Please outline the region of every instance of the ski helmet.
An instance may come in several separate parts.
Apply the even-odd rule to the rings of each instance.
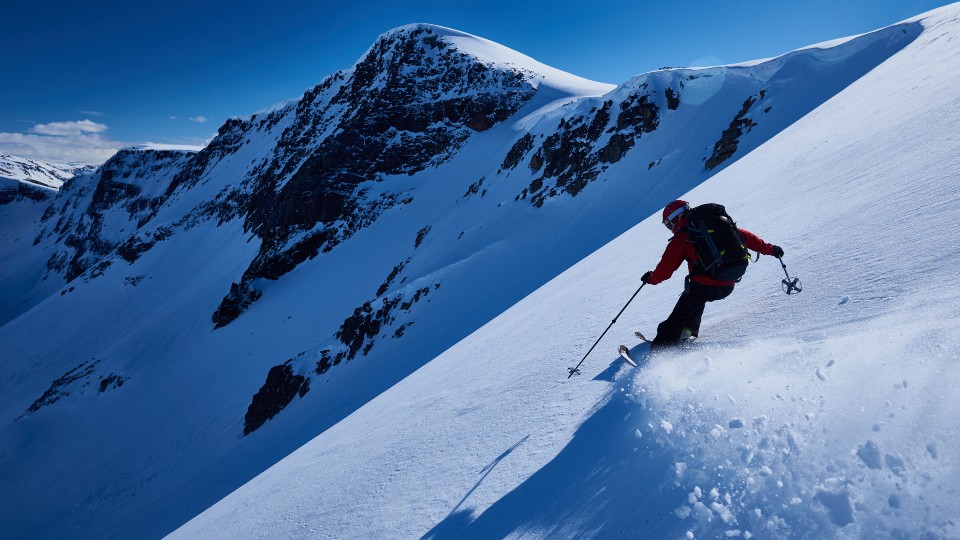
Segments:
[[[688,202],[683,200],[676,200],[666,205],[663,211],[663,224],[672,231],[677,222],[690,208]]]

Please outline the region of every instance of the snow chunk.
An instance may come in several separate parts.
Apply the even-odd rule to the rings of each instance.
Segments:
[[[698,520],[703,521],[710,521],[713,517],[713,512],[705,505],[701,502],[697,502],[693,507],[693,513]]]
[[[666,420],[662,420],[660,424],[661,428],[668,434],[672,433],[673,427],[673,426],[670,422]]]
[[[839,527],[843,527],[853,522],[853,508],[849,498],[849,494],[844,490],[838,492],[834,492],[823,490],[818,490],[814,498],[822,505],[826,508],[829,518],[833,524]]]
[[[881,453],[877,445],[871,440],[858,447],[856,454],[870,469],[879,469],[882,467],[881,460]]]
[[[682,519],[686,519],[691,515],[692,510],[689,506],[684,505],[674,509],[674,513],[678,518]]]
[[[884,459],[887,466],[892,472],[898,476],[904,476],[906,472],[906,465],[902,457],[887,454]]]
[[[710,508],[714,511],[719,515],[721,520],[728,525],[736,523],[736,519],[731,511],[727,507],[722,504],[715,502],[711,504]]]

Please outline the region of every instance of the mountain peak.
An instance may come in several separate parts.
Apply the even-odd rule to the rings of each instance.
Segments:
[[[528,82],[538,87],[542,83],[576,95],[599,95],[612,90],[615,86],[583,78],[547,65],[527,55],[491,40],[455,29],[428,23],[413,23],[394,28],[380,35],[368,51],[362,56],[357,65],[361,64],[372,54],[380,54],[394,49],[401,44],[406,47],[414,46],[433,54],[446,52],[461,54],[489,67],[501,70],[519,71]]]

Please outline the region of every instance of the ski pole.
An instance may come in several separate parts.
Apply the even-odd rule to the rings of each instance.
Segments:
[[[786,277],[781,283],[783,291],[789,295],[794,292],[799,293],[802,289],[802,285],[799,278],[791,278],[787,271],[786,266],[783,262],[781,257],[777,257],[785,273]]]
[[[572,377],[575,374],[580,374],[580,370],[578,369],[583,362],[613,325],[616,323],[620,315],[625,311],[627,307],[637,295],[646,283],[645,281],[631,297],[628,301],[596,341],[576,366],[572,368],[568,368],[569,374],[568,379]]]

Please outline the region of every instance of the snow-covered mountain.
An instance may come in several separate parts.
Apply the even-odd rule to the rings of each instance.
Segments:
[[[946,137],[950,114],[914,121],[953,100],[943,62],[950,58],[957,8],[864,35],[744,65],[656,71],[614,87],[565,74],[487,40],[432,25],[409,25],[384,34],[353,68],[331,75],[296,102],[227,123],[200,153],[123,150],[92,174],[73,179],[46,208],[15,279],[0,280],[5,302],[0,373],[0,484],[11,502],[0,510],[1,533],[13,537],[150,537],[171,531],[309,441],[304,447],[178,531],[186,537],[338,535],[348,537],[546,534],[618,536],[649,527],[661,532],[712,531],[714,522],[680,521],[672,496],[693,478],[705,485],[730,433],[757,434],[753,446],[767,468],[799,501],[796,513],[776,510],[784,525],[819,500],[842,512],[853,485],[785,481],[775,457],[796,409],[771,407],[765,426],[740,432],[728,421],[710,447],[678,433],[699,433],[703,418],[730,415],[709,397],[690,404],[685,386],[735,385],[737,374],[714,379],[697,375],[699,352],[614,379],[615,364],[598,380],[566,381],[566,371],[619,307],[663,246],[664,230],[647,218],[669,200],[712,178],[689,198],[722,200],[744,225],[783,245],[802,272],[818,272],[852,250],[880,267],[843,293],[866,322],[896,315],[878,282],[900,258],[861,251],[832,236],[830,258],[809,257],[824,248],[817,227],[830,222],[858,232],[882,224],[879,209],[920,200],[898,158],[930,138]],[[835,291],[811,287],[793,304],[761,288],[761,275],[776,283],[779,269],[767,260],[734,297],[710,312],[719,334],[710,372],[730,356],[766,373],[748,398],[795,398],[820,351],[838,346],[831,323],[867,332],[839,313],[829,322],[813,318]],[[646,294],[636,323],[649,327],[669,309],[677,291],[665,286]],[[858,375],[856,364],[837,360],[817,373],[844,386],[819,402],[826,408]],[[770,364],[787,357],[798,363],[792,392],[778,387]],[[765,318],[787,305],[801,321],[789,334]],[[626,496],[639,476],[651,509],[638,514]],[[743,524],[748,509],[708,494],[693,516],[717,501]],[[919,166],[950,157],[943,142],[910,162]],[[896,451],[880,430],[865,453]],[[588,367],[598,373],[612,361],[598,350]],[[824,283],[838,284],[851,274],[832,269]],[[690,476],[664,478],[663,464]],[[862,220],[851,223],[852,208],[870,210]],[[889,227],[886,239],[904,240],[899,228]],[[619,424],[625,414],[650,421]],[[605,513],[628,503],[633,512]],[[841,198],[855,184],[856,201]]]
[[[7,155],[0,155],[0,179],[9,180],[15,180],[39,187],[58,189],[68,180],[79,174],[94,170],[96,166],[85,164],[75,164],[53,163]]]
[[[617,342],[634,342],[633,329],[651,330],[670,309],[681,286],[680,279],[644,289],[585,365],[583,376],[568,380],[565,368],[576,363],[638,286],[638,274],[658,261],[667,233],[655,214],[561,274],[473,334],[180,529],[172,538],[218,537],[473,538],[531,537],[691,538],[956,538],[960,455],[956,431],[960,294],[952,285],[960,258],[951,247],[958,242],[960,156],[957,147],[960,8],[951,5],[893,29],[923,29],[914,41],[766,143],[687,194],[691,202],[723,201],[741,225],[785,246],[790,271],[804,279],[804,292],[788,297],[778,289],[783,271],[772,257],[756,262],[731,298],[708,306],[703,338],[688,349],[661,356],[633,370],[614,353]]]
[[[38,276],[31,266],[24,275],[21,271],[23,263],[32,257],[32,243],[39,226],[39,221],[62,185],[75,176],[91,173],[96,167],[90,165],[50,163],[7,155],[0,155],[0,275],[5,288],[0,298],[0,322],[6,322],[15,314],[22,312],[25,306],[14,299],[22,297],[18,291],[23,288],[30,288]]]

